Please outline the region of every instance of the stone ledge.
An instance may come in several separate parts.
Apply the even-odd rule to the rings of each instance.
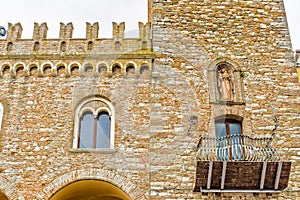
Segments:
[[[245,105],[245,102],[241,102],[227,101],[217,101],[215,102],[210,102],[210,104],[221,105],[226,105],[230,106],[239,105]]]
[[[88,148],[80,149],[72,148],[68,150],[70,151],[68,152],[75,153],[93,153],[108,154],[112,154],[116,153],[117,150],[115,149],[100,149]]]

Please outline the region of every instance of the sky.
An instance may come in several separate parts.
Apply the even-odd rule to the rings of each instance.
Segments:
[[[74,27],[73,38],[85,38],[85,23],[89,21],[92,25],[95,22],[99,22],[100,28],[99,33],[99,37],[112,37],[112,22],[116,22],[119,23],[125,21],[126,25],[127,36],[138,36],[138,22],[147,22],[147,0],[8,0],[0,0],[0,11],[1,15],[0,20],[0,26],[7,27],[7,22],[14,23],[21,22],[23,29],[22,38],[32,38],[34,22],[42,23],[46,22],[48,26],[48,38],[58,38],[60,22],[67,23],[72,22]],[[294,50],[300,49],[300,0],[284,0],[292,44]]]

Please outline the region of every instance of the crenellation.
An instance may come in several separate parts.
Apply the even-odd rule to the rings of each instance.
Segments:
[[[47,38],[47,35],[48,27],[46,23],[43,23],[39,25],[39,24],[35,22],[34,25],[33,38],[32,36],[33,40],[37,41],[42,40]]]
[[[19,39],[21,39],[23,29],[20,23],[17,23],[13,25],[14,24],[8,23],[8,29],[6,39],[7,37],[7,41],[15,41]]]
[[[115,41],[119,41],[123,39],[125,36],[125,22],[120,22],[122,23],[118,24],[115,22],[112,23],[113,27],[113,38]]]
[[[92,40],[98,38],[99,27],[99,23],[97,22],[96,22],[92,25],[88,22],[86,22],[86,39],[88,40]]]
[[[71,39],[73,34],[73,24],[71,22],[66,25],[65,24],[61,22],[60,24],[60,28],[59,37],[61,40]]]
[[[35,22],[32,39],[22,39],[21,36],[22,28],[20,22],[14,25],[10,24],[8,34],[6,40],[0,40],[0,60],[2,56],[15,55],[21,56],[30,55],[41,55],[45,56],[51,54],[58,55],[62,54],[66,55],[83,54],[81,55],[90,54],[88,55],[97,54],[121,54],[133,52],[147,53],[151,53],[151,24],[149,23],[144,24],[139,22],[140,36],[136,38],[125,38],[124,34],[125,28],[125,23],[116,24],[114,21],[113,26],[113,38],[98,38],[99,26],[98,22],[91,24],[87,22],[86,25],[86,38],[82,39],[72,38],[73,27],[71,23],[66,24],[60,23],[60,37],[56,39],[47,38],[48,27],[46,23],[39,24]]]
[[[151,38],[151,24],[149,22],[145,24],[141,22],[139,22],[139,36],[142,41],[149,41]]]

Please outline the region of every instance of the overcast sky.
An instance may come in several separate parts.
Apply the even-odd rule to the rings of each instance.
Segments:
[[[0,11],[1,15],[0,20],[0,25],[6,27],[8,22],[13,23],[21,22],[23,29],[22,38],[31,38],[33,33],[33,23],[36,22],[40,23],[47,22],[48,28],[48,38],[58,38],[59,32],[59,23],[62,22],[66,24],[72,22],[74,27],[73,38],[85,38],[85,22],[91,22],[89,23],[99,22],[100,26],[99,37],[111,37],[112,27],[112,22],[126,22],[126,31],[138,30],[138,21],[147,22],[147,0],[1,0],[0,5]],[[284,0],[287,13],[289,27],[294,50],[296,49],[300,49],[300,0]]]

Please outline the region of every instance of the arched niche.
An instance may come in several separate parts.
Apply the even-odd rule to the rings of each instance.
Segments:
[[[8,199],[4,193],[0,190],[0,200],[8,200]]]
[[[210,64],[209,70],[208,73],[208,81],[210,97],[210,102],[223,102],[240,103],[244,102],[243,93],[243,89],[242,80],[244,76],[244,74],[241,70],[239,66],[235,63],[229,60],[225,59],[218,59]],[[231,89],[232,94],[232,98],[226,98],[222,97],[221,90],[221,84],[220,80],[222,71],[223,69],[228,75],[231,84],[232,90]]]

